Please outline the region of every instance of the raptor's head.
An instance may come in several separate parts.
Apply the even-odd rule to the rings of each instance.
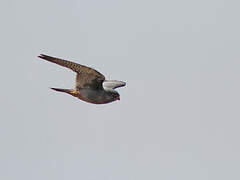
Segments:
[[[116,100],[120,100],[120,96],[118,92],[114,90],[110,90],[112,91],[108,91],[108,92],[112,99]]]

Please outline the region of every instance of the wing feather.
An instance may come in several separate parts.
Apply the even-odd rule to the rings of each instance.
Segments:
[[[116,80],[105,80],[103,83],[103,88],[106,89],[114,89],[125,86],[127,84],[125,82]]]
[[[87,88],[91,88],[95,89],[102,88],[102,83],[105,79],[104,75],[103,75],[97,71],[89,67],[84,66],[76,63],[58,58],[49,56],[42,54],[39,56],[38,57],[40,58],[48,61],[70,69],[77,73],[76,82],[76,89]]]

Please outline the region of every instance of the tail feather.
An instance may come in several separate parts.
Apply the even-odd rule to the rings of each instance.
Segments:
[[[51,89],[59,92],[63,92],[71,95],[75,97],[78,97],[80,93],[78,93],[80,92],[72,89],[65,89],[55,88],[51,88]]]
[[[55,88],[51,88],[51,89],[56,91],[61,92],[69,93],[73,91],[74,90],[69,89],[65,89]]]

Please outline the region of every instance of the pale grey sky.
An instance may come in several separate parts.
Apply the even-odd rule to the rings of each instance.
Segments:
[[[159,1],[119,0],[85,1],[79,0],[57,1],[3,0],[0,4],[1,31],[0,36],[1,59],[0,130],[0,179],[7,180],[80,180],[227,180],[240,180],[240,174],[240,121],[240,86],[239,82],[240,72],[240,2],[235,0],[205,0],[197,1],[183,0]],[[127,86],[118,90],[121,95],[120,101],[104,105],[96,105],[88,104],[70,96],[52,91],[48,87],[73,88],[75,74],[68,70],[36,58],[41,53],[67,59],[96,68],[108,78],[126,81]]]

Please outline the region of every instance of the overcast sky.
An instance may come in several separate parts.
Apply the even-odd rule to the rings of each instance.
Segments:
[[[153,180],[240,180],[240,168],[240,86],[239,82],[240,72],[240,2],[236,0],[203,0],[199,1],[183,0],[158,1],[152,0],[92,0],[88,1],[76,0],[43,0],[39,1],[27,0],[2,0],[0,4],[0,37],[1,63],[0,80],[1,84],[0,103],[0,179],[7,180]],[[118,89],[122,100],[104,105],[93,105],[79,100],[69,95],[52,91],[49,87],[66,88],[74,87],[75,75],[72,71],[37,58],[41,53],[74,61],[94,68],[104,74],[106,78],[127,81],[126,87]]]

